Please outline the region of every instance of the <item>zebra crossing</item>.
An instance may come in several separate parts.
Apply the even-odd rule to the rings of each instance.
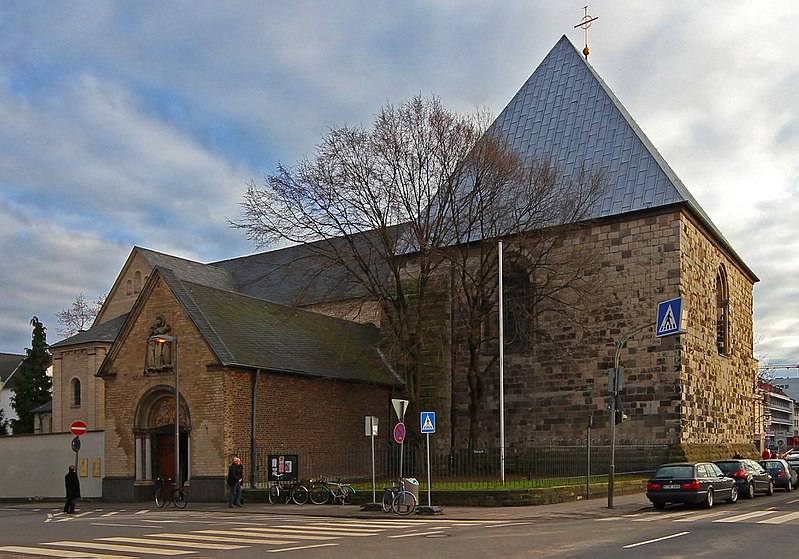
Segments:
[[[595,519],[596,522],[612,522],[617,521],[649,523],[653,522],[674,523],[698,523],[705,522],[722,524],[749,523],[768,525],[792,524],[799,524],[799,511],[779,510],[775,508],[745,512],[730,510],[708,512],[686,511],[673,512],[649,511],[641,513],[622,516],[599,518]]]
[[[325,519],[277,519],[273,525],[264,525],[262,517],[258,523],[246,517],[221,527],[216,522],[213,527],[200,527],[184,532],[166,531],[149,531],[143,534],[128,536],[113,535],[83,540],[56,539],[26,546],[18,545],[0,546],[0,552],[20,553],[49,557],[74,557],[108,559],[133,559],[143,556],[190,556],[203,550],[206,554],[210,551],[225,552],[252,547],[263,547],[264,553],[276,554],[338,546],[348,539],[371,537],[396,538],[419,537],[441,535],[465,527],[498,525],[496,521],[464,521],[440,519],[418,520],[329,518]],[[112,517],[119,518],[120,514],[98,511],[83,511],[86,516],[94,514],[97,519]],[[60,521],[59,515],[54,513],[51,521]],[[137,511],[124,511],[135,516]]]

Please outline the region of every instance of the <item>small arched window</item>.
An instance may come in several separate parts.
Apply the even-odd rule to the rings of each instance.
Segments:
[[[127,296],[133,295],[133,284],[132,280],[128,279],[126,282],[126,295],[129,295]]]
[[[71,383],[72,401],[72,405],[75,407],[80,407],[81,403],[81,383],[79,379],[73,378]]]
[[[728,284],[726,272],[722,265],[718,271],[716,278],[716,287],[715,291],[716,299],[716,340],[718,353],[722,355],[729,355],[730,351],[729,328],[729,299]]]
[[[137,294],[141,291],[142,283],[142,275],[140,271],[136,271],[134,274],[133,285],[134,293]]]

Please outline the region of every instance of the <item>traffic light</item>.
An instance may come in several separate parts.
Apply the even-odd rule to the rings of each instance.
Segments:
[[[617,425],[621,423],[628,418],[627,414],[626,414],[620,409],[616,409],[615,414],[614,423]]]

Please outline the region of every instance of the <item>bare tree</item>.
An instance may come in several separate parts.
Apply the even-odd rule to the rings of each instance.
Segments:
[[[83,293],[80,293],[73,302],[70,308],[65,309],[55,314],[58,323],[60,327],[56,329],[58,333],[66,338],[91,327],[95,319],[105,300],[106,295],[102,295],[93,301],[87,301]]]
[[[275,173],[267,176],[263,188],[250,183],[244,196],[242,221],[232,223],[260,247],[280,242],[301,243],[334,267],[343,269],[379,306],[394,367],[403,374],[412,404],[420,399],[419,375],[423,349],[435,343],[429,308],[440,295],[443,281],[448,297],[456,297],[460,315],[468,322],[469,344],[476,351],[467,379],[477,402],[485,369],[493,364],[478,365],[477,351],[487,337],[481,326],[496,304],[495,239],[539,231],[524,244],[519,238],[517,254],[534,259],[538,268],[543,260],[554,261],[552,248],[562,239],[564,225],[582,219],[596,198],[600,181],[586,172],[576,178],[564,177],[545,161],[529,162],[509,146],[501,134],[489,128],[487,115],[480,112],[458,115],[444,109],[439,99],[417,97],[398,106],[388,105],[380,110],[370,128],[346,127],[329,130],[313,156],[290,168],[280,165]],[[555,300],[559,290],[571,282],[566,273],[537,295]],[[536,282],[544,285],[554,277],[554,266]],[[557,233],[540,233],[541,227]]]

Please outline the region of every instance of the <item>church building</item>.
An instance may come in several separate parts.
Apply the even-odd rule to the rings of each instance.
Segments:
[[[601,174],[609,186],[588,217],[557,250],[564,252],[589,251],[598,258],[586,278],[594,288],[577,329],[552,312],[535,326],[549,333],[548,342],[504,348],[505,446],[533,445],[581,439],[587,419],[593,416],[595,433],[600,439],[610,432],[608,372],[617,358],[625,370],[620,402],[628,419],[615,428],[620,441],[670,444],[674,457],[710,456],[752,444],[755,421],[757,364],[753,356],[753,286],[758,280],[607,86],[566,37],[561,38],[493,123],[520,154],[547,158],[567,174],[584,167]],[[54,345],[54,430],[65,430],[78,406],[89,406],[90,429],[105,429],[104,498],[114,500],[146,499],[157,476],[170,476],[178,459],[182,478],[189,480],[195,500],[220,500],[224,493],[224,476],[231,454],[252,449],[319,449],[369,444],[363,433],[364,416],[377,416],[383,426],[392,421],[390,399],[403,396],[403,383],[384,352],[379,306],[340,270],[320,266],[306,246],[298,246],[205,264],[135,246],[92,329]],[[494,368],[487,375],[479,421],[472,426],[457,315],[451,307],[428,318],[443,334],[424,369],[426,390],[418,407],[437,411],[436,449],[443,453],[470,444],[488,448],[499,446],[499,374]],[[680,331],[658,337],[657,304],[680,299]],[[539,279],[534,268],[507,270],[518,293],[532,293]],[[180,419],[175,419],[175,383],[179,373]],[[180,425],[180,457],[174,452],[175,421]],[[348,468],[331,455],[329,466],[340,472]]]

